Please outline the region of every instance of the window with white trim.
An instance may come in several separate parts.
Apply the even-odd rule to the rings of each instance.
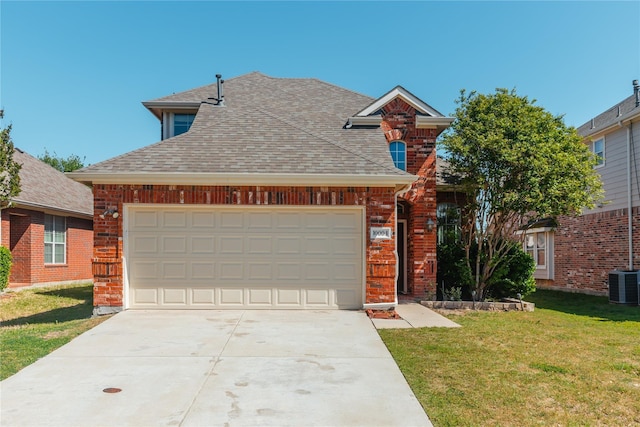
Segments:
[[[66,218],[63,217],[45,214],[44,223],[44,260],[45,264],[66,264]]]
[[[399,169],[406,171],[406,144],[401,141],[392,141],[389,145],[389,149],[395,166]]]
[[[170,138],[187,132],[190,128],[195,120],[196,112],[189,111],[185,112],[163,112],[162,139]]]
[[[591,142],[591,150],[597,157],[597,162],[596,167],[604,166],[605,156],[605,141],[604,137],[598,139]]]
[[[525,238],[524,248],[527,254],[528,254],[534,259],[537,268],[545,268],[547,261],[547,237],[545,232],[528,233]]]

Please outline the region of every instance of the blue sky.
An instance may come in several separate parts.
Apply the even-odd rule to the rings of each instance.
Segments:
[[[1,126],[13,125],[12,137],[16,146],[36,156],[48,151],[63,156],[76,154],[93,164],[160,140],[159,122],[140,102],[214,82],[218,72],[226,79],[256,70],[274,77],[313,77],[377,98],[399,84],[444,114],[452,114],[461,88],[489,93],[498,87],[515,88],[520,95],[527,95],[553,114],[564,114],[566,124],[578,126],[632,94],[632,79],[640,79],[640,1],[494,2],[423,1],[405,2],[216,2],[210,1],[188,2],[151,1],[129,2],[33,2],[1,0],[0,5],[0,107],[6,112]]]

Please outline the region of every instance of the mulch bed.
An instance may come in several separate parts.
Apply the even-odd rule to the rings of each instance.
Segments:
[[[366,312],[369,317],[369,318],[380,319],[402,319],[394,309],[385,310],[367,309]]]

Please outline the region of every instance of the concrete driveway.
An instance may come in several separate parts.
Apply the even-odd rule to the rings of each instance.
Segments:
[[[369,319],[362,311],[257,311],[128,311],[120,313],[1,383],[1,425],[6,426],[323,426],[430,426],[430,422]]]

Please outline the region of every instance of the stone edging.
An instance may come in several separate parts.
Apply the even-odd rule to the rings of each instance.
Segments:
[[[421,301],[421,304],[426,307],[432,309],[451,309],[474,310],[497,311],[534,311],[535,305],[534,303],[516,300],[509,300],[502,302],[484,302],[462,301]]]

